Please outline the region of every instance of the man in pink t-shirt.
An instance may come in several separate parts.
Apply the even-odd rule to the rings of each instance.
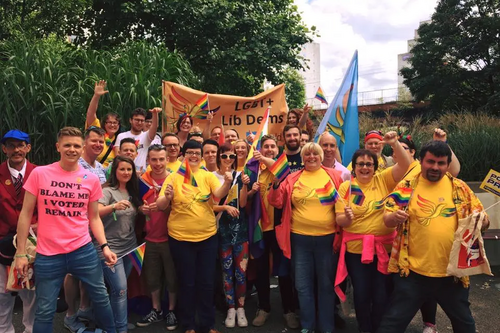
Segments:
[[[59,131],[56,147],[61,157],[59,161],[49,165],[36,168],[24,185],[25,193],[23,207],[18,220],[17,236],[16,269],[23,275],[27,275],[28,259],[25,249],[31,218],[36,206],[38,214],[37,253],[34,266],[36,274],[35,282],[37,303],[33,333],[53,332],[53,322],[58,294],[65,276],[69,273],[75,276],[84,284],[95,309],[97,322],[102,329],[108,332],[115,332],[114,319],[103,277],[101,265],[89,233],[89,224],[94,236],[101,245],[107,263],[112,266],[117,260],[116,256],[107,245],[102,223],[98,213],[98,200],[103,195],[98,177],[81,167],[78,162],[83,150],[82,131],[72,127],[65,127]]]
[[[159,192],[168,174],[166,170],[167,158],[167,154],[165,146],[159,145],[153,145],[148,148],[147,162],[151,167],[151,171],[148,171],[142,175],[140,182],[141,195],[144,201],[144,206],[142,206],[142,211],[147,217],[145,228],[146,236],[146,248],[144,260],[144,273],[148,289],[152,296],[152,303],[153,307],[150,313],[137,322],[137,326],[143,327],[155,322],[161,321],[165,317],[167,330],[175,330],[177,327],[177,320],[173,312],[175,307],[176,301],[177,282],[175,269],[169,246],[168,239],[167,221],[169,212],[159,211],[156,205],[156,200]],[[164,314],[161,308],[161,303],[160,292],[162,289],[162,275],[164,274],[166,282],[166,287],[169,293],[169,310]]]

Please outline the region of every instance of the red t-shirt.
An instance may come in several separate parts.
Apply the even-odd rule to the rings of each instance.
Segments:
[[[88,203],[100,200],[102,196],[101,186],[97,176],[80,166],[77,171],[69,172],[61,168],[59,162],[35,168],[24,185],[24,189],[37,197],[38,222],[37,241],[37,252],[43,255],[53,255],[69,253],[90,242],[88,211]]]
[[[168,231],[167,224],[168,214],[162,210],[157,212],[151,213],[149,215],[149,221],[146,221],[145,228],[146,233],[145,240],[156,243],[168,241]],[[146,200],[149,204],[155,202],[158,197],[159,196],[155,195],[150,197]],[[160,188],[162,186],[166,178],[159,180],[155,179],[155,181]]]

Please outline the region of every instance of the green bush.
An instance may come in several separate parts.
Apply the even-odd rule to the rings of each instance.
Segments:
[[[121,123],[128,127],[128,118],[131,111],[137,107],[150,108],[161,105],[161,80],[172,81],[191,86],[197,86],[197,81],[188,63],[177,54],[169,52],[161,45],[154,46],[143,42],[131,43],[105,51],[99,51],[78,47],[54,38],[41,40],[30,40],[0,43],[0,105],[2,117],[0,124],[0,137],[13,128],[17,128],[30,134],[33,148],[29,159],[39,164],[46,164],[58,159],[55,147],[56,135],[59,129],[65,126],[83,127],[88,104],[93,94],[94,82],[100,79],[107,80],[110,93],[101,98],[98,117],[108,112],[116,112],[125,120]]]
[[[389,113],[383,118],[377,118],[365,113],[361,114],[359,119],[360,131],[360,147],[363,146],[364,135],[368,130],[377,129],[383,132],[400,129],[405,134],[411,134],[418,148],[431,139],[434,128],[440,127],[448,133],[448,143],[455,153],[461,164],[460,178],[467,181],[482,181],[490,169],[500,170],[500,119],[485,114],[461,112],[450,112],[441,116],[436,120],[425,123],[422,117],[417,117],[408,123],[400,118],[392,117]],[[385,150],[384,153],[391,154],[390,150]]]

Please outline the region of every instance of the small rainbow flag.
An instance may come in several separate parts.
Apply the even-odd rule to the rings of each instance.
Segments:
[[[120,258],[126,257],[127,255],[130,259],[133,265],[137,271],[139,275],[141,274],[146,246],[146,243],[144,242],[136,248],[131,251],[125,255]]]
[[[195,104],[197,106],[202,110],[207,110],[208,108],[208,94],[206,94],[202,96]]]
[[[353,195],[354,196],[352,202],[357,205],[362,206],[365,199],[365,195],[364,194],[359,186],[355,184],[351,184],[351,195]]]
[[[321,88],[322,87],[318,87],[318,89],[316,93],[315,98],[322,102],[323,103],[324,103],[328,105],[328,103],[324,94]]]
[[[179,174],[183,176],[184,178],[184,182],[185,184],[189,184],[195,187],[198,187],[197,183],[191,170],[186,158],[179,168],[177,172]]]
[[[411,197],[412,191],[412,190],[413,189],[404,187],[400,189],[389,194],[386,199],[392,198],[398,206],[402,207],[406,207],[408,204]]]
[[[320,201],[322,205],[332,205],[336,203],[339,197],[338,193],[330,180],[328,182],[323,188],[317,189],[316,188],[316,192]]]
[[[269,169],[278,180],[281,181],[290,173],[290,170],[287,158],[285,153],[283,152],[280,156],[275,162]]]

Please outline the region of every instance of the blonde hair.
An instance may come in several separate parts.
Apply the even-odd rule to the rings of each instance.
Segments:
[[[320,145],[316,143],[312,142],[308,142],[310,143],[306,143],[302,148],[300,154],[302,160],[304,159],[304,155],[309,152],[312,152],[318,154],[320,157],[321,162],[323,162],[324,157],[324,153]]]
[[[62,127],[64,128],[60,129],[57,135],[57,137],[58,141],[61,137],[68,136],[75,137],[79,137],[83,139],[83,137],[82,133],[78,128],[74,127]]]

